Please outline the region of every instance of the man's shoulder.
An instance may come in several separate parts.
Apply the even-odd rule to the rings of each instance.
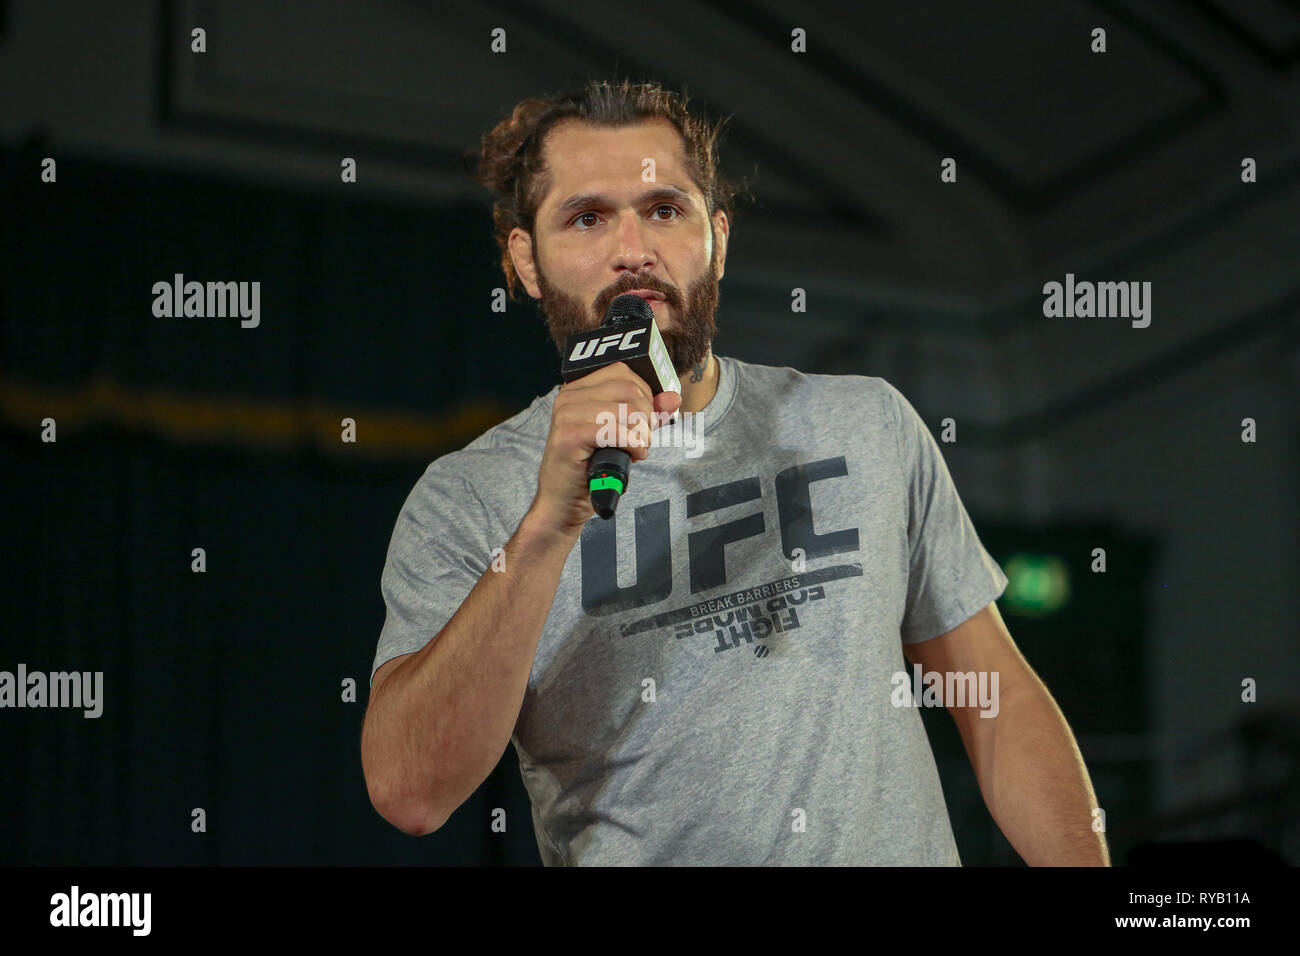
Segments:
[[[461,450],[465,452],[502,450],[507,451],[530,448],[536,445],[544,446],[549,429],[554,399],[561,386],[557,385],[544,395],[537,396],[528,406],[509,418],[489,428]]]
[[[807,372],[790,366],[776,366],[730,359],[743,383],[754,383],[759,393],[769,395],[778,400],[797,398],[816,402],[831,401],[865,401],[868,408],[883,409],[886,400],[899,393],[884,377],[861,374]]]
[[[443,454],[429,464],[422,478],[426,482],[448,483],[463,479],[472,487],[493,476],[503,480],[516,472],[509,466],[524,461],[540,461],[548,434],[554,401],[559,385],[549,392],[536,398],[524,409],[491,427],[460,449]]]

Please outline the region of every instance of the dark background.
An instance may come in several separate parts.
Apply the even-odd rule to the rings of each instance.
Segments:
[[[814,372],[880,375],[901,388],[933,429],[955,417],[959,441],[941,447],[983,542],[1013,580],[999,606],[1017,642],[1069,719],[1094,780],[1115,863],[1145,862],[1169,845],[1212,843],[1205,853],[1297,862],[1297,489],[1300,298],[1300,3],[879,4],[656,4],[619,19],[599,3],[352,4],[126,3],[0,2],[0,438],[6,475],[0,669],[104,671],[105,714],[91,721],[72,710],[0,710],[0,864],[537,864],[538,857],[514,751],[440,832],[418,840],[399,833],[369,806],[358,752],[369,674],[384,612],[378,581],[397,511],[427,463],[509,416],[558,382],[558,362],[537,311],[526,304],[491,313],[490,290],[503,286],[486,195],[465,177],[457,159],[520,98],[626,73],[688,88],[714,118],[731,115],[723,166],[750,179],[758,204],[735,219],[714,347],[721,354]],[[1021,864],[987,813],[951,718],[925,711],[960,852],[965,864]],[[1043,317],[1041,285],[1070,273],[1098,281],[1153,281],[1153,323]],[[200,281],[262,281],[261,326],[242,330],[237,318],[153,318],[151,285],[179,273]],[[1071,586],[1062,607],[1035,610],[1036,568],[1054,561]],[[359,183],[338,182],[341,157],[358,159]],[[191,27],[207,28],[208,53],[189,52]],[[508,833],[488,829],[491,807],[508,809]],[[1092,28],[1107,29],[1108,53],[1089,53]],[[957,159],[958,182],[939,183],[939,161]],[[808,53],[789,52],[793,28],[808,30]],[[794,287],[808,290],[809,312],[789,312]],[[191,808],[206,808],[208,832],[190,832]],[[39,181],[44,157],[57,159],[57,185]],[[357,443],[339,441],[341,418],[357,420]],[[1258,161],[1259,182],[1240,182],[1244,156]],[[1257,680],[1259,703],[1240,702],[1243,678]],[[494,27],[509,35],[508,53],[489,53]],[[190,572],[192,548],[206,549],[207,573]],[[1095,547],[1107,549],[1107,573],[1089,572]],[[1244,417],[1256,419],[1258,442],[1240,442]],[[57,443],[40,441],[44,418],[57,420]]]

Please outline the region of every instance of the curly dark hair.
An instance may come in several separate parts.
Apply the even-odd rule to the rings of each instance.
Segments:
[[[713,125],[706,116],[688,108],[689,94],[684,86],[680,95],[653,82],[616,81],[588,79],[585,88],[570,93],[528,98],[519,102],[507,117],[482,136],[479,146],[462,155],[466,170],[474,180],[491,189],[495,195],[493,219],[509,296],[514,300],[519,284],[506,240],[516,226],[533,235],[537,209],[553,185],[549,171],[543,164],[542,151],[546,135],[552,127],[564,119],[578,119],[597,127],[618,128],[657,118],[672,121],[682,137],[688,173],[707,201],[709,218],[719,209],[733,219],[737,197],[750,196],[744,181],[734,182],[719,170],[718,146],[729,117]]]

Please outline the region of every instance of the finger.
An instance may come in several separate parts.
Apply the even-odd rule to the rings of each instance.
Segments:
[[[681,396],[678,392],[670,391],[666,391],[653,396],[653,407],[656,412],[663,412],[671,414],[681,408],[682,402]]]

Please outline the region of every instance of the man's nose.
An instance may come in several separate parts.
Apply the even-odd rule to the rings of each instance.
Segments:
[[[654,253],[645,230],[645,225],[634,210],[621,213],[616,225],[617,264],[636,272],[654,263]]]

